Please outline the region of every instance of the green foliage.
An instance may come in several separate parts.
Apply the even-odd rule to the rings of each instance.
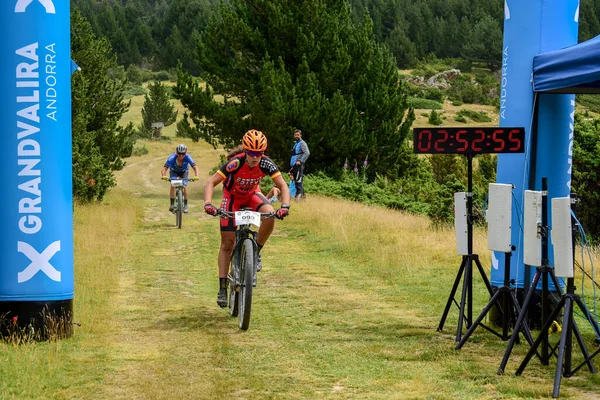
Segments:
[[[596,113],[600,113],[600,96],[593,94],[576,94],[577,102],[585,107],[589,108],[589,110]]]
[[[454,193],[467,191],[467,158],[456,155],[436,155],[426,158],[418,158],[413,154],[405,168],[408,172],[405,177],[393,179],[377,174],[374,180],[368,181],[368,167],[358,167],[356,162],[351,170],[346,163],[336,178],[320,172],[306,176],[304,185],[308,193],[315,193],[370,204],[376,204],[395,209],[426,215],[437,225],[443,225],[451,223],[454,217]],[[474,205],[483,204],[489,183],[495,181],[495,168],[496,156],[484,155],[480,159],[478,165],[473,167],[473,179]]]
[[[171,125],[176,121],[177,111],[173,103],[169,102],[169,89],[159,81],[156,81],[148,86],[149,94],[145,95],[144,104],[141,112],[142,114],[142,122],[138,129],[140,137],[148,137],[152,136],[152,123],[157,122],[162,122],[165,127]]]
[[[439,110],[443,109],[443,105],[441,102],[419,98],[415,98],[409,97],[407,101],[411,108],[416,109],[424,109]]]
[[[588,120],[584,120],[581,115],[577,112],[575,119],[572,180],[572,191],[578,195],[580,202],[578,203],[576,212],[579,220],[585,229],[588,235],[597,241],[600,237],[600,226],[597,222],[600,218],[600,119]]]
[[[417,62],[415,67],[413,70],[413,75],[418,76],[422,76],[426,78],[426,79],[440,72],[452,69],[453,67],[450,63],[445,60],[438,59],[432,52],[425,57]]]
[[[492,121],[490,117],[488,115],[486,111],[476,111],[467,109],[463,109],[461,110],[460,110],[456,113],[457,117],[464,119],[468,117],[469,118],[475,122],[490,122]],[[459,120],[455,118],[455,120],[457,120],[458,121]]]
[[[428,118],[429,125],[430,124],[435,125],[439,125],[442,123],[442,119],[440,118],[440,114],[438,113],[434,110],[432,110]]]
[[[141,70],[136,66],[132,64],[128,67],[126,72],[126,76],[129,82],[136,85],[141,85],[143,81],[142,74]]]
[[[129,99],[132,97],[142,95],[146,95],[148,91],[141,86],[130,83],[126,83],[124,90],[124,97],[125,99]]]
[[[345,2],[314,0],[286,3],[262,0],[251,4],[241,1],[226,2],[203,33],[198,49],[198,64],[207,87],[202,87],[188,74],[181,70],[175,90],[176,96],[190,112],[190,117],[204,139],[213,144],[230,148],[239,142],[244,132],[251,128],[262,130],[269,138],[269,154],[278,162],[288,162],[294,128],[300,128],[311,150],[310,167],[313,171],[328,170],[346,158],[363,158],[368,155],[373,165],[368,174],[402,175],[404,170],[390,167],[399,165],[404,153],[402,146],[409,132],[414,116],[407,103],[403,85],[398,76],[394,59],[386,48],[374,42],[370,18],[356,24],[352,21],[349,8]],[[223,95],[223,103],[215,101],[214,93]]]
[[[426,87],[415,85],[409,82],[405,82],[405,88],[409,97],[421,98],[436,101],[443,104],[444,99],[444,95],[443,91],[438,88],[432,87]]]
[[[446,92],[448,99],[455,103],[481,104],[488,105],[495,105],[499,103],[498,92],[498,83],[492,79],[482,77],[476,78],[475,83],[472,79],[470,75],[464,74],[460,74],[451,84],[450,88]],[[482,83],[478,82],[480,79]]]
[[[503,37],[501,25],[498,20],[488,15],[484,15],[474,26],[468,38],[464,43],[463,48],[463,56],[471,61],[481,61],[486,63],[490,70],[495,71],[501,66]]]
[[[149,153],[149,151],[145,144],[140,145],[142,146],[134,146],[132,153],[133,156],[142,156]]]
[[[72,119],[73,171],[73,193],[76,198],[82,201],[102,200],[108,189],[116,184],[112,171],[121,169],[125,165],[124,158],[132,154],[134,129],[131,123],[126,127],[119,126],[118,122],[129,107],[129,103],[124,101],[125,80],[112,80],[109,73],[116,68],[116,59],[112,54],[110,45],[106,40],[97,38],[93,33],[89,24],[75,9],[71,14],[71,57],[82,68],[72,76]]]
[[[176,128],[176,137],[189,138],[194,141],[198,141],[200,138],[199,130],[192,126],[190,123],[187,112],[184,112],[183,118],[177,123]]]

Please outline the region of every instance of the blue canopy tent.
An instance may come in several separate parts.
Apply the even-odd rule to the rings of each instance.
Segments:
[[[563,49],[546,52],[535,56],[533,62],[533,91],[541,93],[567,93],[571,94],[592,93],[600,93],[600,35],[589,40]]]
[[[527,188],[531,190],[540,190],[540,178],[551,174],[553,168],[551,160],[558,156],[563,158],[572,156],[566,153],[572,148],[572,143],[561,143],[572,139],[572,132],[568,136],[551,122],[545,121],[545,126],[542,130],[545,134],[542,143],[538,132],[540,121],[544,119],[550,120],[554,112],[566,106],[558,101],[546,96],[539,96],[550,94],[569,95],[589,93],[600,93],[600,35],[590,40],[557,50],[548,51],[534,56],[533,63],[532,83],[534,94],[534,104],[531,129],[531,143],[528,156],[530,160],[529,167]],[[560,194],[558,188],[564,188],[564,182],[559,182],[555,181],[554,187],[549,191],[559,197],[569,194],[565,193]],[[543,116],[539,116],[540,102],[545,102],[547,112]],[[525,270],[525,288],[529,282],[529,269]],[[570,169],[567,177],[570,183]],[[554,151],[553,156],[547,155]],[[574,95],[572,99],[574,108]]]

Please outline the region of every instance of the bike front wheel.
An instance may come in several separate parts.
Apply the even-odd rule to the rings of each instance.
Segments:
[[[240,253],[239,263],[240,281],[239,304],[239,327],[243,330],[247,330],[249,326],[250,320],[252,301],[253,280],[255,268],[255,256],[253,243],[251,239],[244,239]]]
[[[183,190],[178,188],[176,196],[178,198],[176,199],[177,203],[176,214],[176,224],[177,228],[181,229],[182,225],[183,207],[184,204],[183,199]]]
[[[228,278],[229,284],[229,312],[232,317],[238,316],[239,302],[239,284],[238,286],[236,280],[235,261],[235,257],[230,264],[230,269]]]

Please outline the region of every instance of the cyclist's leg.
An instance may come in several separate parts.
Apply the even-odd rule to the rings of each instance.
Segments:
[[[220,307],[227,307],[227,276],[232,253],[235,245],[235,232],[236,228],[233,223],[232,219],[220,219],[221,243],[218,258],[218,263],[219,289],[217,303]],[[234,200],[227,190],[223,190],[223,199],[220,208],[227,211],[234,211]]]
[[[219,253],[218,258],[219,274],[219,278],[226,278],[228,273],[231,256],[235,243],[235,231],[225,231],[221,230],[221,241]]]
[[[170,195],[169,193],[170,201],[170,206],[169,211],[173,212],[174,211],[175,191],[175,187],[171,185],[170,186]],[[170,169],[169,173],[170,179],[176,179],[177,176],[175,171],[172,169]]]
[[[257,237],[257,261],[256,270],[261,272],[262,268],[261,250],[274,229],[274,218],[270,218],[262,221]],[[247,206],[258,212],[273,212],[274,208],[266,197],[262,193],[258,192],[251,197]]]
[[[255,211],[265,213],[274,211],[273,207],[267,198],[261,193],[255,193],[250,199],[246,205]],[[274,218],[270,218],[262,221],[258,233],[257,239],[257,243],[261,248],[268,239],[272,232],[274,228]]]
[[[184,180],[183,182],[184,186],[184,200],[187,201],[188,197],[188,180],[189,170],[186,170],[186,171],[180,174],[180,178]]]
[[[305,194],[303,186],[304,164],[300,164],[302,165],[297,165],[293,168],[295,169],[294,178],[296,190],[296,198],[302,198],[306,195]]]

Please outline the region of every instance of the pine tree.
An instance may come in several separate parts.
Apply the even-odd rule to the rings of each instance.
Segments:
[[[166,127],[176,122],[177,112],[173,103],[169,102],[168,88],[159,81],[155,81],[148,86],[149,94],[145,95],[143,107],[141,111],[142,115],[142,123],[138,129],[140,137],[160,137],[160,128],[153,131],[152,126],[153,123],[161,123]]]
[[[133,147],[132,137],[135,130],[131,123],[126,127],[119,126],[119,121],[129,106],[129,102],[124,102],[125,79],[111,79],[109,72],[117,67],[116,59],[107,40],[95,37],[90,25],[76,9],[71,12],[71,56],[81,69],[72,76],[72,121],[73,193],[76,198],[83,201],[102,200],[107,190],[116,184],[112,171],[122,169],[125,164],[123,159],[131,155]]]
[[[371,20],[367,17],[359,24],[353,23],[348,2],[336,0],[309,0],[301,2],[276,2],[262,0],[252,2],[234,1],[224,5],[203,33],[198,50],[198,65],[207,84],[204,88],[191,76],[180,71],[174,93],[189,110],[192,121],[209,142],[230,148],[239,143],[244,132],[251,128],[262,130],[269,139],[269,155],[279,162],[288,162],[294,128],[301,129],[311,151],[309,167],[312,171],[319,170],[339,171],[346,158],[363,159],[368,155],[372,167],[369,174],[381,173],[388,176],[404,173],[397,167],[407,151],[406,140],[414,115],[407,105],[405,91],[399,78],[394,59],[385,46],[375,43]],[[223,96],[222,104],[215,100],[215,92]]]

